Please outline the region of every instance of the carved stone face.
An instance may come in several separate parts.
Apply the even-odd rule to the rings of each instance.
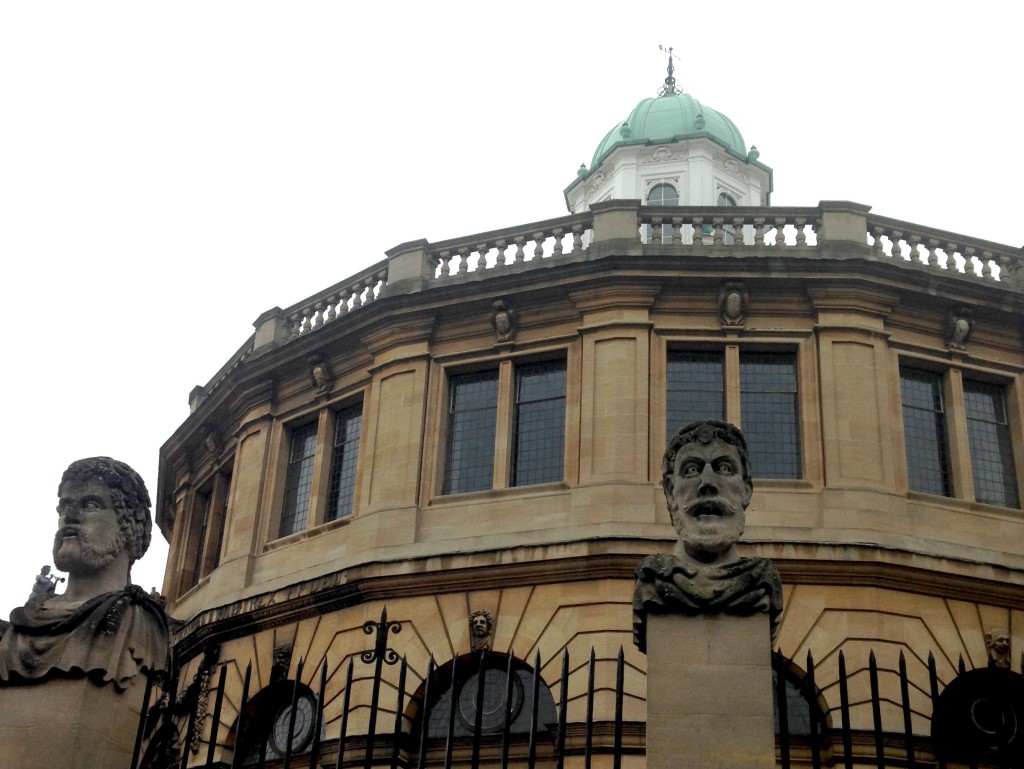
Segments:
[[[474,615],[471,620],[471,630],[474,637],[481,638],[486,637],[489,632],[489,623],[487,617],[483,615]]]
[[[990,660],[997,667],[1010,668],[1010,638],[1007,630],[998,629],[986,633],[986,644],[988,648]]]
[[[55,536],[53,550],[54,562],[58,569],[74,574],[99,572],[109,565],[125,547],[126,542],[120,527],[117,512],[114,507],[111,492],[107,485],[99,478],[90,478],[83,481],[70,479],[60,489],[57,511],[59,515],[58,529]]]
[[[685,553],[696,560],[707,563],[732,559],[733,547],[743,533],[745,518],[744,512],[751,499],[753,485],[744,479],[740,455],[735,446],[716,439],[706,443],[690,443],[681,447],[676,455],[672,491],[669,502],[673,522]]]

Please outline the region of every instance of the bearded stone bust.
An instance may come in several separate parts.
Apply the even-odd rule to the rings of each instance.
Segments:
[[[170,633],[162,604],[129,581],[130,566],[147,551],[151,537],[150,496],[140,476],[125,463],[102,456],[75,461],[66,470],[59,485],[58,524],[52,547],[55,566],[68,574],[67,590],[58,596],[51,591],[35,591],[24,606],[11,611],[11,623],[0,623],[0,687],[44,682],[53,678],[88,678],[100,685],[111,683],[119,690],[127,688],[138,673],[169,670]]]
[[[782,609],[781,581],[773,564],[765,558],[739,558],[736,546],[744,530],[745,512],[753,493],[746,442],[738,427],[720,421],[706,420],[683,426],[670,441],[662,462],[663,482],[668,508],[678,538],[673,553],[647,556],[637,568],[633,603],[635,644],[644,652],[646,648],[646,613],[723,614],[746,615],[769,612],[774,639]]]

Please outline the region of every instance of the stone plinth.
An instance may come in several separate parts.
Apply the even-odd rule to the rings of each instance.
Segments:
[[[129,767],[145,690],[144,677],[138,676],[139,684],[119,693],[113,685],[98,686],[86,679],[54,679],[44,683],[0,687],[0,767],[15,769],[87,769]]]
[[[749,616],[653,614],[647,616],[648,697],[647,740],[647,769],[775,769],[770,626],[767,612]]]

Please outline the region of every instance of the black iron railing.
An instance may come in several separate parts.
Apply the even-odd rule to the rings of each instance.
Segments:
[[[615,662],[614,707],[595,717],[595,653],[586,661],[586,693],[570,692],[570,659],[568,649],[562,655],[557,698],[542,679],[540,653],[531,666],[511,655],[487,651],[458,657],[439,667],[432,658],[417,689],[407,692],[410,666],[387,646],[387,637],[401,628],[383,614],[380,622],[366,622],[366,633],[376,633],[374,648],[348,659],[340,691],[340,716],[325,730],[325,698],[331,673],[326,659],[310,679],[316,690],[302,684],[304,663],[300,659],[290,680],[279,682],[276,700],[251,694],[252,666],[246,668],[239,702],[229,698],[239,714],[225,734],[221,721],[225,704],[227,665],[220,664],[216,684],[206,689],[213,701],[212,718],[198,704],[193,685],[176,696],[177,682],[148,682],[145,701],[152,702],[140,722],[131,769],[184,769],[188,767],[306,769],[351,767],[405,769],[500,766],[565,768],[566,764],[589,769],[597,763],[619,769],[626,755],[644,755],[645,723],[624,720],[625,664],[621,648]],[[829,696],[839,700],[828,704],[816,682],[815,662],[808,653],[803,671],[781,654],[774,654],[777,762],[781,769],[860,766],[946,769],[946,761],[936,756],[930,733],[921,733],[921,721],[930,722],[931,713],[922,713],[921,699],[912,707],[911,692],[915,690],[901,652],[898,665],[899,701],[879,686],[879,667],[873,652],[868,659],[869,696],[852,703],[845,655],[838,653],[838,680],[829,682]],[[368,702],[352,701],[354,669],[359,664],[373,667],[363,679],[373,684]],[[935,706],[944,687],[937,674],[934,656],[928,655],[928,692],[915,689]],[[1010,766],[995,752],[976,766]],[[570,702],[582,698],[585,707],[574,706],[583,720],[569,721]],[[397,665],[397,678],[385,676],[385,666]],[[352,714],[358,710],[359,728],[352,730]],[[883,724],[883,703],[891,716]],[[893,705],[903,717],[895,724]],[[967,673],[961,657],[959,675]],[[267,710],[276,702],[276,717]]]

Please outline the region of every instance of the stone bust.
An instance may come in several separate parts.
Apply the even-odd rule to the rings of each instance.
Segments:
[[[148,550],[152,526],[149,494],[140,476],[126,464],[105,456],[74,461],[66,470],[59,485],[58,522],[53,545],[54,565],[68,574],[66,591],[58,596],[52,591],[35,591],[23,607],[12,610],[10,623],[0,623],[0,686],[37,683],[56,677],[69,678],[88,677],[98,684],[112,683],[119,689],[125,689],[139,672],[169,670],[170,639],[167,619],[160,602],[130,583],[130,566]]]
[[[671,519],[678,536],[673,553],[647,556],[637,568],[633,602],[635,643],[642,652],[646,649],[646,617],[648,612],[679,613],[691,615],[719,613],[741,615],[769,612],[774,640],[782,608],[782,592],[778,573],[767,558],[739,558],[736,546],[744,530],[745,514],[753,493],[746,442],[738,427],[720,421],[704,420],[682,427],[669,442],[662,462],[663,486]]]

